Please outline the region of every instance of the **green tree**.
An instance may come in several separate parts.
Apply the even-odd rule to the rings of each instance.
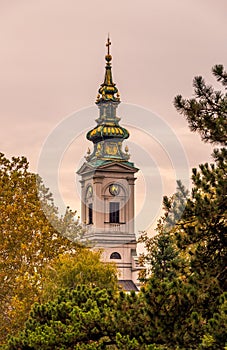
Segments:
[[[227,215],[226,209],[227,205],[227,180],[226,176],[227,170],[227,153],[226,148],[220,148],[213,151],[214,164],[206,164],[199,165],[199,169],[193,169],[192,182],[193,180],[193,189],[185,210],[181,220],[178,224],[178,244],[181,249],[190,249],[191,263],[194,271],[200,274],[208,275],[217,278],[220,288],[224,291],[226,287],[226,271],[227,221],[226,223]],[[194,82],[195,92],[196,98],[187,100],[178,95],[175,99],[175,105],[178,110],[186,116],[192,131],[198,130],[203,140],[223,146],[226,145],[227,135],[227,94],[220,91],[215,91],[212,86],[207,86],[201,77],[195,77]],[[222,65],[215,65],[212,70],[217,79],[225,88],[227,85],[227,74]]]
[[[227,215],[226,209],[227,199],[226,193],[227,185],[226,179],[227,167],[227,152],[225,148],[220,148],[213,151],[214,164],[201,164],[198,169],[193,169],[192,175],[193,189],[188,197],[184,188],[179,185],[177,194],[171,198],[164,198],[165,214],[158,227],[158,235],[152,239],[145,235],[141,238],[147,248],[147,252],[142,261],[148,265],[148,280],[143,290],[147,310],[150,320],[149,337],[150,341],[163,346],[168,349],[224,349],[226,338],[226,300],[224,303],[222,294],[226,289],[226,279]],[[204,141],[214,143],[222,146],[226,144],[227,126],[226,120],[227,114],[227,95],[219,91],[215,91],[211,86],[207,86],[201,76],[194,79],[195,98],[187,100],[178,95],[175,99],[175,107],[186,116],[192,131],[198,131]],[[225,88],[227,84],[227,74],[221,65],[213,67],[213,73]],[[181,201],[185,198],[186,202]]]
[[[25,157],[8,159],[0,152],[0,272],[0,302],[1,306],[0,315],[0,341],[4,340],[7,334],[18,331],[27,317],[33,302],[38,300],[40,291],[40,280],[44,266],[59,254],[79,246],[66,238],[74,233],[74,238],[78,237],[82,231],[74,212],[67,209],[65,217],[59,218],[57,209],[54,205],[52,196],[39,177],[32,173],[28,169],[29,165]],[[54,227],[46,217],[43,210],[44,206],[48,212]]]
[[[114,318],[114,314],[117,296],[116,292],[112,290],[106,290],[95,287],[84,286],[78,285],[74,290],[61,290],[57,298],[44,304],[36,304],[33,309],[23,331],[16,337],[11,337],[5,349],[11,350],[15,349],[28,350],[43,349],[41,350],[56,349],[116,349],[116,343],[121,344],[126,341],[130,344],[136,344],[136,342],[127,337],[123,339],[119,333],[116,333]],[[135,349],[132,346],[127,349]]]
[[[164,202],[165,214],[159,222],[157,229],[157,235],[150,237],[144,233],[139,240],[145,244],[146,251],[142,257],[142,263],[147,269],[142,272],[142,280],[145,284],[141,291],[141,296],[144,300],[144,305],[149,321],[144,333],[144,338],[146,343],[152,343],[164,349],[197,349],[196,345],[194,347],[190,344],[198,344],[201,336],[201,319],[194,323],[193,313],[197,306],[197,289],[193,279],[189,279],[190,273],[190,267],[187,255],[178,248],[175,235],[176,231],[176,227],[171,225],[175,220],[175,212],[177,218],[179,213],[179,207],[177,199],[182,197],[178,194],[169,199],[165,197]]]
[[[170,198],[164,197],[163,202],[164,216],[159,219],[156,230],[158,234],[151,237],[144,231],[139,238],[138,242],[143,244],[145,251],[140,256],[140,264],[146,268],[140,272],[140,279],[142,282],[146,282],[150,275],[155,275],[160,281],[167,277],[170,279],[176,277],[180,272],[185,263],[180,251],[177,247],[176,241],[174,235],[174,226],[179,219],[183,212],[188,195],[188,191],[185,190],[180,181],[178,181],[178,192]]]
[[[198,131],[205,142],[218,143],[226,146],[227,139],[227,135],[226,131],[227,127],[227,94],[220,91],[215,91],[213,87],[205,83],[204,79],[200,76],[194,78],[193,84],[194,86],[195,98],[187,99],[183,99],[181,95],[175,96],[174,104],[177,110],[186,117],[190,128],[193,131]],[[227,85],[227,74],[222,65],[217,65],[213,67],[212,71],[218,82],[220,82],[225,88]]]
[[[7,349],[40,349],[44,350],[53,349],[74,349],[83,344],[94,345],[99,349],[101,344],[110,341],[108,335],[108,326],[106,320],[107,315],[111,307],[113,296],[112,291],[108,292],[97,288],[91,288],[84,286],[78,286],[73,290],[62,290],[59,294],[57,298],[44,304],[37,304],[35,305],[25,326],[25,330],[17,337],[12,337],[9,341]]]
[[[190,253],[191,268],[195,272],[200,275],[200,278],[209,276],[211,282],[215,277],[222,291],[226,290],[226,263],[227,231],[226,214],[227,200],[226,195],[227,185],[226,181],[227,159],[227,152],[223,150],[219,159],[220,151],[215,151],[218,156],[215,164],[209,165],[208,164],[200,165],[199,170],[193,168],[193,175],[192,177],[194,185],[191,196],[188,202],[181,220],[178,223],[177,241],[180,248]]]
[[[117,267],[113,264],[104,264],[101,260],[101,251],[92,251],[89,249],[84,247],[77,249],[77,254],[62,254],[53,259],[46,267],[43,273],[43,291],[41,299],[45,301],[51,300],[58,295],[60,289],[75,289],[77,285],[95,286],[101,288],[111,289],[115,292],[118,288],[117,273]]]
[[[227,344],[227,334],[226,330],[227,318],[227,294],[226,292],[222,294],[218,300],[217,305],[217,309],[213,314],[206,324],[204,328],[205,328],[205,332],[202,338],[202,340],[199,346],[199,349],[206,349],[219,350],[220,348],[220,344]]]
[[[201,344],[212,344],[212,349],[224,349],[226,333],[224,307],[220,313],[219,300],[220,296],[225,289],[225,271],[226,249],[224,245],[215,239],[226,232],[223,225],[223,212],[219,222],[215,218],[215,212],[219,219],[218,204],[209,214],[209,207],[203,218],[197,216],[206,204],[204,187],[200,194],[198,207],[194,208],[193,194],[187,201],[184,213],[179,221],[173,226],[175,211],[178,218],[178,206],[173,198],[182,198],[183,194],[174,195],[170,200],[165,198],[166,215],[159,222],[157,235],[151,238],[144,234],[141,238],[147,250],[143,257],[143,262],[147,268],[147,274],[142,273],[142,280],[146,282],[141,291],[145,301],[144,307],[149,318],[149,325],[146,330],[146,343],[154,343],[167,349],[198,349]],[[217,328],[207,327],[216,321]],[[192,192],[195,193],[196,185]]]

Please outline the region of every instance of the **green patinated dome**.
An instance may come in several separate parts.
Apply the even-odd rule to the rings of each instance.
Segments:
[[[113,138],[126,139],[129,137],[129,132],[124,128],[118,125],[112,124],[113,125],[107,124],[103,124],[105,125],[99,125],[97,126],[87,133],[87,136],[86,136],[88,140],[94,142],[92,143],[96,143],[104,140]]]

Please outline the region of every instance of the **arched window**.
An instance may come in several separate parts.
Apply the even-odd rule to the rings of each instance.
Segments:
[[[110,259],[121,259],[121,255],[117,252],[113,252],[110,257]]]

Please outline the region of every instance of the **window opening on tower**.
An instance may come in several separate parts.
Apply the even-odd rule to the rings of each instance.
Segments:
[[[93,205],[91,202],[88,207],[88,224],[93,224]]]
[[[110,202],[109,205],[110,205],[109,216],[109,222],[112,223],[120,223],[120,203],[118,202]]]

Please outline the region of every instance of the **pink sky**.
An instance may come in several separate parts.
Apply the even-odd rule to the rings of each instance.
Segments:
[[[183,117],[176,112],[172,102],[175,96],[179,93],[186,97],[193,96],[192,80],[195,75],[201,75],[210,83],[216,85],[210,69],[215,63],[227,64],[227,48],[226,41],[227,23],[226,19],[227,7],[227,0],[161,0],[119,1],[109,2],[102,0],[93,1],[61,0],[0,0],[0,86],[1,150],[7,157],[23,155],[28,158],[32,171],[36,171],[44,142],[57,126],[75,111],[94,105],[98,87],[103,82],[106,34],[110,32],[112,44],[111,51],[113,58],[113,75],[123,102],[136,105],[152,111],[168,124],[176,135],[186,153],[190,168],[210,159],[211,147],[201,142],[199,136],[190,132]],[[84,140],[84,135],[79,135],[66,151],[59,166],[59,184],[65,203],[79,210],[79,200],[75,193],[74,179],[76,167],[86,152],[89,142]],[[164,183],[162,195],[174,193],[175,180],[171,173],[171,158],[165,165],[166,152],[152,142],[137,130],[131,129],[131,150],[136,144],[153,154],[153,158],[162,176],[168,178]],[[137,203],[137,211],[143,210],[144,193],[148,191],[144,179],[145,170],[141,169],[138,180]],[[120,115],[122,119],[121,124],[124,125],[124,116]],[[74,134],[80,132],[80,124]]]

